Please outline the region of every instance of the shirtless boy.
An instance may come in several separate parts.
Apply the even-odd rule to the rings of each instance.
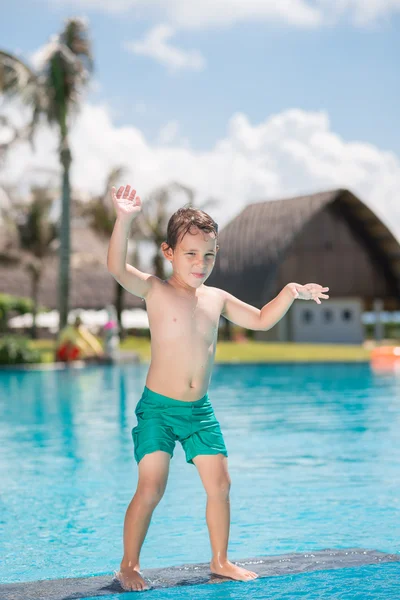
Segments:
[[[215,354],[220,315],[246,329],[269,330],[286,314],[295,299],[314,300],[320,304],[329,288],[314,284],[301,285],[296,283],[288,283],[277,296],[260,310],[241,301],[223,290],[203,285],[213,270],[217,250],[217,224],[204,211],[184,207],[173,214],[168,224],[167,239],[161,246],[163,254],[172,266],[172,275],[165,281],[141,271],[126,263],[128,237],[132,221],[141,212],[141,200],[128,184],[110,192],[117,215],[108,250],[108,270],[125,289],[146,301],[151,333],[151,361],[143,394],[135,409],[138,424],[132,431],[138,474],[137,490],[127,509],[124,524],[124,554],[116,576],[125,590],[142,591],[150,588],[140,574],[139,556],[154,510],[164,494],[176,439],[181,442],[188,462],[196,466],[207,495],[206,517],[212,552],[210,567],[212,573],[236,580],[247,581],[255,579],[258,575],[228,561],[227,551],[230,524],[229,477],[226,450],[221,430],[207,395]]]

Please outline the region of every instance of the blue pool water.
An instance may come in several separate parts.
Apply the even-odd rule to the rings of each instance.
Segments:
[[[361,547],[400,554],[400,379],[390,375],[374,375],[368,365],[216,365],[209,394],[224,433],[229,454],[232,518],[230,553],[231,559],[333,548]],[[145,381],[147,365],[128,365],[59,372],[0,372],[0,557],[0,583],[109,573],[118,568],[122,553],[122,530],[125,510],[134,492],[137,479],[130,430],[136,423],[134,411]],[[168,488],[154,516],[142,553],[142,568],[164,566],[208,561],[209,545],[204,513],[205,497],[195,466],[185,464],[183,451],[178,445],[171,466]],[[268,578],[245,585],[250,598],[400,598],[395,593],[400,572],[398,563]],[[241,598],[244,583],[196,586],[196,598]],[[151,592],[154,598],[178,598],[187,593],[183,588]],[[342,595],[354,584],[354,595]]]

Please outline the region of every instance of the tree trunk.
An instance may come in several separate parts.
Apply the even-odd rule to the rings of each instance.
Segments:
[[[121,340],[125,338],[125,333],[122,324],[122,314],[123,306],[124,292],[124,288],[115,280],[115,308],[116,308]]]
[[[72,156],[67,142],[65,139],[60,155],[60,160],[63,167],[62,207],[60,231],[59,268],[59,277],[58,302],[60,319],[59,326],[60,331],[67,324],[69,308],[70,266],[70,189],[69,172]]]
[[[32,321],[31,336],[32,339],[37,339],[37,332],[36,321],[38,302],[38,297],[40,277],[40,271],[33,270],[31,273],[31,297],[33,302],[32,313],[33,323]]]
[[[153,260],[153,264],[154,274],[159,278],[163,280],[165,279],[165,274],[163,258],[163,257],[158,249],[157,252],[154,257]]]

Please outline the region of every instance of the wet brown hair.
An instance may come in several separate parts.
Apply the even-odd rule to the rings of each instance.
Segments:
[[[170,217],[167,228],[167,236],[166,243],[169,249],[175,250],[177,245],[190,230],[193,227],[208,233],[214,232],[217,241],[218,231],[218,225],[205,211],[191,207],[184,207],[179,209]]]

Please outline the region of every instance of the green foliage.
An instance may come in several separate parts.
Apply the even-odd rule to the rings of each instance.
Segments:
[[[33,303],[31,299],[23,297],[19,297],[13,296],[6,294],[0,294],[0,331],[4,331],[7,327],[7,321],[9,313],[12,311],[22,315],[32,311]]]
[[[28,338],[15,335],[7,335],[0,339],[0,364],[5,365],[41,363],[41,355],[39,351],[30,347]]]
[[[400,340],[400,323],[391,322],[383,324],[383,339]],[[374,339],[375,333],[375,328],[374,324],[365,324],[365,335],[367,339]]]
[[[37,259],[36,263],[39,267],[40,260],[54,253],[53,247],[53,243],[58,237],[57,225],[51,221],[50,214],[53,198],[46,188],[38,186],[32,186],[31,191],[33,198],[32,202],[28,205],[17,205],[15,210],[20,247],[27,251]]]
[[[19,297],[0,293],[0,313],[8,312],[12,310],[20,314],[25,314],[31,312],[33,304],[31,299],[24,297]]]

